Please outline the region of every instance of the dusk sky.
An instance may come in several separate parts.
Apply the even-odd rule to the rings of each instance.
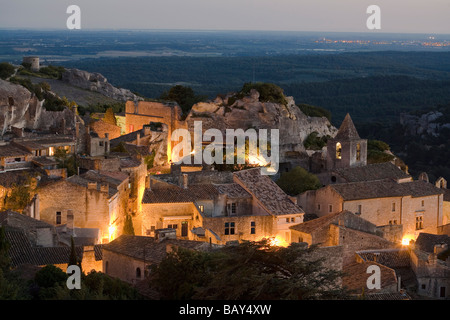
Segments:
[[[450,34],[450,0],[378,0],[374,1],[362,0],[228,0],[224,1],[212,0],[113,0],[0,0],[0,28],[49,28],[62,29],[66,28],[66,21],[69,16],[66,12],[67,6],[75,4],[81,8],[81,29],[190,29],[213,30],[270,30],[315,31],[370,32],[410,33],[441,33]],[[381,9],[381,30],[375,31],[366,29],[366,21],[369,16],[366,12],[368,5],[378,5]]]

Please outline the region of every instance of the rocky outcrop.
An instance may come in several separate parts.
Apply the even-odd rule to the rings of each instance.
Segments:
[[[432,111],[422,114],[423,115],[403,114],[400,115],[400,123],[404,128],[407,134],[413,136],[423,136],[427,135],[434,136],[439,136],[439,131],[443,128],[450,128],[450,123],[442,123],[438,120],[443,116],[443,113],[439,111]]]
[[[292,97],[286,97],[287,105],[277,103],[260,101],[259,94],[256,90],[252,90],[249,95],[238,100],[230,99],[231,95],[224,98],[217,97],[213,102],[202,102],[194,105],[186,119],[188,129],[193,131],[194,121],[202,121],[202,127],[203,131],[211,128],[220,129],[224,135],[226,129],[232,129],[241,128],[245,130],[250,128],[259,129],[279,129],[280,145],[280,161],[285,161],[290,157],[297,157],[301,155],[307,156],[303,143],[310,133],[316,132],[321,136],[334,136],[337,129],[331,125],[327,118],[323,117],[308,117],[297,107]],[[228,102],[232,102],[230,106]]]
[[[37,97],[24,87],[20,85],[14,84],[0,79],[0,136],[4,135],[12,127],[23,129],[49,130],[52,128],[60,128],[63,123],[65,128],[74,128],[74,115],[70,110],[66,109],[62,111],[54,112],[45,110],[43,106],[43,101],[39,101]]]
[[[74,86],[100,93],[106,96],[116,100],[125,101],[131,100],[136,102],[143,99],[132,93],[129,89],[117,88],[110,84],[104,76],[99,73],[92,73],[85,71],[77,69],[67,69],[62,75],[62,81]]]

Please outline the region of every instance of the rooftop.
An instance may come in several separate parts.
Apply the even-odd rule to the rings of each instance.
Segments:
[[[239,184],[249,193],[256,198],[259,203],[272,215],[298,214],[305,213],[302,209],[292,202],[288,196],[269,176],[261,174],[261,168],[253,168],[251,169],[238,171],[233,173],[235,182]]]
[[[360,139],[360,137],[348,112],[342,123],[334,139],[339,140],[345,140]]]
[[[390,162],[386,162],[384,163],[371,164],[364,166],[335,169],[335,173],[344,179],[348,182],[355,182],[372,181],[388,179],[393,179],[395,180],[411,178],[411,176],[400,169],[397,166]]]
[[[354,200],[379,198],[400,197],[407,196],[420,197],[443,194],[442,190],[427,182],[421,180],[402,183],[397,183],[396,181],[389,179],[384,179],[386,180],[368,181],[329,185],[329,187],[335,190],[345,200],[349,201]]]
[[[31,155],[31,153],[18,146],[16,146],[12,144],[8,144],[4,145],[0,145],[0,157],[18,157],[27,156]]]
[[[198,241],[184,240],[168,239],[161,241],[159,241],[152,237],[142,236],[122,235],[110,243],[102,245],[102,251],[107,250],[116,253],[128,256],[134,259],[141,260],[151,263],[159,263],[166,256],[168,247],[180,247],[193,250],[209,250],[209,243]]]
[[[148,203],[146,204],[157,203],[185,203],[194,202],[198,200],[213,200],[218,193],[217,189],[211,184],[195,184],[187,186],[189,188],[182,188],[175,185],[171,186],[164,187],[152,189],[146,189],[141,203]]]
[[[365,250],[357,251],[356,253],[363,261],[370,262],[377,262],[390,268],[394,268],[409,267],[410,265],[410,257],[408,249],[398,248],[394,248],[392,249],[385,249]]]

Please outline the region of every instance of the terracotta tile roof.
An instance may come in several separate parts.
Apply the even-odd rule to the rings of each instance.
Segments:
[[[344,179],[348,182],[354,182],[371,181],[388,179],[392,179],[396,180],[401,179],[411,178],[411,176],[400,169],[395,165],[390,162],[385,162],[387,163],[371,164],[365,166],[357,167],[335,169],[334,173],[338,175]]]
[[[365,295],[365,300],[379,300],[388,301],[393,300],[391,301],[400,300],[411,300],[411,298],[406,292],[400,291],[401,292],[381,293],[370,293]]]
[[[332,213],[315,219],[311,220],[295,225],[291,226],[290,229],[301,232],[305,233],[310,234],[315,231],[320,230],[324,228],[328,228],[329,225],[333,223],[337,223],[340,217],[344,215],[346,211],[342,211],[340,212]]]
[[[214,186],[220,194],[225,194],[230,198],[251,198],[252,196],[243,188],[238,184],[236,183],[231,183],[229,184],[215,184]]]
[[[194,202],[198,200],[213,200],[218,193],[217,189],[211,184],[197,184],[193,185],[189,185],[187,189],[182,188],[177,186],[169,186],[161,188],[151,189],[146,189],[143,198],[142,203],[183,203]]]
[[[120,237],[107,244],[102,245],[102,251],[109,251],[128,256],[134,259],[145,261],[151,263],[158,263],[167,255],[167,246],[180,247],[195,250],[209,250],[209,243],[200,241],[182,240],[168,239],[161,241],[159,241],[152,237],[142,236],[121,235]]]
[[[397,285],[397,280],[396,275],[394,270],[376,262],[370,261],[371,262],[354,263],[347,265],[343,267],[343,271],[345,275],[342,278],[342,283],[347,289],[351,290],[356,294],[360,294],[364,291],[365,293],[382,292],[383,288],[389,287]],[[367,289],[367,281],[368,277],[367,270],[370,265],[376,265],[380,267],[381,273],[381,289]]]
[[[26,235],[25,231],[15,228],[6,227],[5,233],[7,241],[10,243],[9,255],[10,255],[12,267],[14,267],[23,264],[30,264],[40,266],[51,264],[63,264],[69,262],[70,252],[71,248],[62,246],[58,247],[32,247]],[[77,256],[82,258],[83,254],[83,247],[77,246],[76,247]]]
[[[438,235],[426,233],[420,233],[415,242],[415,247],[420,250],[426,252],[430,253],[434,252],[434,246],[437,244],[447,244],[450,248],[450,236],[444,234],[442,235]]]
[[[129,178],[128,174],[118,171],[100,171],[90,170],[80,175],[83,178],[90,181],[94,182],[103,183],[107,183],[111,186],[116,188],[127,179]]]
[[[343,199],[348,201],[353,200],[365,199],[382,198],[409,196],[418,197],[442,194],[444,192],[433,185],[422,180],[402,183],[398,183],[390,179],[384,180],[336,184],[327,186],[333,189],[344,198]]]
[[[296,214],[305,213],[302,209],[292,202],[288,196],[269,176],[261,174],[260,168],[251,168],[253,169],[244,170],[233,173],[235,181],[241,185],[248,192],[257,199],[257,200],[269,213],[273,215]]]
[[[5,145],[0,145],[0,157],[18,157],[27,156],[31,155],[31,153],[18,146],[16,146],[12,144],[9,144]]]
[[[343,140],[360,139],[360,137],[348,112],[342,123],[334,139],[339,140]]]
[[[17,171],[12,171],[0,172],[0,186],[2,186],[8,188],[12,187],[15,184],[19,184],[23,183],[26,179],[26,175],[33,175],[35,171],[33,170],[19,170]]]
[[[367,262],[376,262],[381,264],[390,268],[395,268],[410,267],[410,257],[408,249],[376,249],[374,250],[365,250],[357,251],[356,254],[360,257]]]
[[[25,229],[54,228],[54,226],[50,224],[40,220],[35,219],[20,213],[9,210],[5,210],[7,211],[0,212],[0,226],[10,226]]]

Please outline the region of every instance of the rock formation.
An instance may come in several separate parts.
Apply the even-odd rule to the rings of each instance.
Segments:
[[[210,128],[215,128],[221,130],[224,134],[226,129],[231,129],[242,128],[244,131],[250,128],[259,129],[279,129],[280,144],[279,148],[280,154],[280,161],[284,162],[289,158],[295,158],[299,156],[307,156],[303,143],[310,133],[317,132],[319,136],[334,136],[337,129],[331,125],[327,118],[323,117],[308,117],[296,105],[293,97],[286,97],[287,103],[286,105],[270,102],[264,102],[260,101],[258,92],[253,89],[249,95],[240,99],[233,101],[228,96],[223,99],[219,97],[212,102],[202,102],[193,106],[186,120],[189,130],[193,130],[194,121],[202,121],[202,129],[204,131]],[[232,104],[228,105],[228,100],[231,100]]]
[[[142,98],[135,95],[130,90],[121,88],[117,88],[110,84],[104,76],[99,73],[92,73],[85,71],[77,69],[67,69],[62,75],[62,81],[74,86],[100,93],[106,96],[116,100],[125,101],[131,100],[136,101],[142,100]]]

